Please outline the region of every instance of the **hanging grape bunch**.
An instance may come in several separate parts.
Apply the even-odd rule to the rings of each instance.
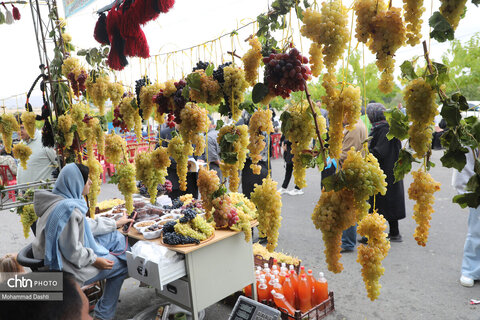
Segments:
[[[72,132],[73,120],[70,114],[65,114],[60,116],[59,116],[57,121],[57,125],[59,129],[62,133],[64,138],[64,148],[68,148],[72,145],[74,136],[74,132]]]
[[[27,170],[27,162],[32,152],[31,148],[26,145],[23,143],[17,143],[13,148],[13,154],[15,159],[19,159],[22,167],[25,170]]]
[[[33,112],[23,112],[21,115],[21,121],[23,124],[27,132],[30,137],[34,137],[36,128],[35,126],[36,122],[36,114]]]
[[[273,92],[276,96],[280,96],[285,99],[289,97],[291,92],[301,91],[305,90],[305,81],[311,79],[311,73],[310,68],[306,65],[308,62],[308,58],[301,55],[299,51],[295,48],[293,48],[287,53],[271,53],[268,57],[264,57],[263,60],[265,67],[264,82],[268,87],[270,92]]]
[[[181,122],[179,126],[179,130],[181,134],[185,141],[195,146],[194,155],[199,156],[204,153],[205,145],[205,139],[202,134],[207,132],[210,122],[208,118],[208,111],[194,103],[189,103],[181,112],[180,116]]]
[[[250,152],[250,157],[252,160],[251,168],[253,173],[257,175],[261,173],[261,166],[258,165],[258,163],[262,158],[261,153],[266,145],[265,140],[265,136],[261,133],[264,132],[268,135],[273,132],[272,115],[272,111],[269,109],[263,110],[259,108],[252,116],[249,122],[249,137],[250,143],[248,144],[248,148]]]
[[[219,188],[220,180],[215,170],[208,170],[204,168],[200,168],[198,174],[198,178],[197,183],[198,189],[201,195],[202,202],[206,212],[207,219],[210,218],[213,207],[212,200],[212,196],[215,191]]]
[[[238,106],[244,101],[246,89],[249,87],[249,83],[245,79],[245,72],[240,68],[231,65],[223,68],[224,76],[223,90],[225,102],[230,108],[230,112],[232,113],[232,118],[234,121],[238,121],[241,115],[241,111]]]
[[[245,77],[246,81],[251,85],[249,86],[253,86],[257,83],[258,73],[258,69],[262,60],[262,55],[261,53],[262,47],[257,37],[255,37],[248,40],[251,47],[247,52],[242,58],[244,65],[245,73]]]
[[[12,152],[11,151],[12,145],[12,140],[13,142],[12,136],[14,131],[19,131],[20,127],[14,115],[12,114],[5,114],[0,117],[0,133],[2,136],[3,143],[5,147],[5,151],[8,153]]]
[[[124,157],[126,153],[126,142],[121,136],[114,134],[116,133],[112,133],[105,136],[105,156],[108,163],[114,164],[118,164]]]

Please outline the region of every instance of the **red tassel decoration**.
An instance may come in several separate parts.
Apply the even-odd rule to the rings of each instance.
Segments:
[[[109,11],[107,18],[107,30],[111,47],[108,58],[107,63],[109,67],[115,70],[122,70],[129,63],[124,53],[125,47],[125,39],[121,37],[120,30],[120,23],[122,18],[122,14],[114,7]]]
[[[140,25],[146,24],[148,21],[155,20],[160,14],[153,9],[153,3],[159,0],[136,0],[126,12],[126,19],[132,24],[142,24]]]
[[[149,46],[144,33],[138,24],[135,29],[130,29],[131,35],[126,37],[125,54],[128,56],[135,56],[143,58],[150,58],[149,51]]]
[[[18,8],[16,7],[12,4],[12,8],[13,6],[12,12],[14,20],[20,20],[21,16],[21,15]]]
[[[175,0],[158,0],[159,4],[160,11],[163,13],[167,13],[174,5],[175,4]]]
[[[97,22],[95,26],[94,33],[94,37],[96,41],[102,44],[110,45],[110,42],[107,31],[107,18],[105,14],[106,13],[101,13]]]

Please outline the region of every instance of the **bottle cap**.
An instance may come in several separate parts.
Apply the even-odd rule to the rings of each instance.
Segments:
[[[265,284],[265,279],[261,279],[258,281],[262,284]]]
[[[306,279],[306,275],[304,274],[302,274],[301,277],[302,281],[304,279]]]
[[[290,278],[290,274],[286,274],[285,277],[286,278]]]
[[[300,268],[303,272],[305,270],[305,266],[301,266]]]
[[[284,262],[282,262],[281,265],[282,269],[284,267],[286,267],[286,263]]]
[[[271,290],[271,294],[273,295],[277,294],[275,290]]]
[[[268,263],[264,263],[264,269],[268,268]]]
[[[322,272],[319,273],[320,278],[323,278],[324,277],[324,273]]]
[[[264,274],[260,274],[260,279],[265,279],[265,275]]]
[[[278,260],[276,259],[273,260],[273,261],[276,266]]]
[[[308,269],[307,273],[310,274],[312,274],[314,272],[310,269]]]
[[[289,270],[294,270],[294,266],[293,265],[289,265]]]

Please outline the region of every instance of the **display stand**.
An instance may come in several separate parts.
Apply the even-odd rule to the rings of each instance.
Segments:
[[[164,246],[185,256],[186,276],[174,281],[162,290],[156,287],[159,296],[191,312],[194,320],[198,320],[198,312],[242,289],[248,285],[252,285],[253,299],[257,299],[254,272],[253,249],[251,243],[247,243],[243,232],[227,230],[216,230],[214,238],[202,244],[185,247]],[[131,229],[128,236],[135,241],[142,240],[143,236],[135,230]],[[160,239],[146,240],[162,245]]]

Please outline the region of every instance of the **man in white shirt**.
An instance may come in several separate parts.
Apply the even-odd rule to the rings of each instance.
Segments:
[[[52,173],[58,165],[57,158],[55,150],[51,148],[47,148],[43,146],[40,132],[37,129],[33,138],[29,136],[23,124],[21,122],[19,134],[24,143],[31,148],[32,152],[27,163],[27,171],[20,166],[18,166],[17,173],[17,183],[19,184],[38,181],[40,180],[53,179]]]

